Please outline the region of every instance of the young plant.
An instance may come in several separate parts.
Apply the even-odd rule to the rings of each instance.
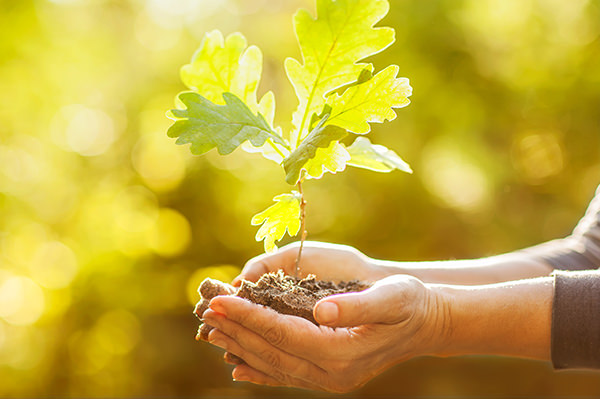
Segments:
[[[169,137],[177,138],[176,144],[191,144],[191,153],[201,155],[214,148],[222,155],[229,154],[239,147],[248,152],[258,153],[284,168],[286,182],[298,189],[274,197],[275,204],[254,216],[250,223],[260,226],[256,235],[256,241],[264,240],[265,251],[270,252],[277,248],[275,242],[281,240],[286,232],[295,237],[301,230],[301,242],[296,262],[297,277],[306,230],[305,201],[302,186],[308,179],[319,179],[326,173],[342,172],[347,165],[382,172],[389,172],[396,169],[411,173],[410,167],[393,151],[383,146],[373,144],[364,136],[371,131],[369,123],[390,121],[396,118],[395,108],[407,106],[412,92],[408,79],[397,77],[399,66],[391,65],[376,73],[372,64],[359,62],[387,48],[395,41],[394,29],[387,27],[373,27],[389,12],[388,0],[317,0],[317,19],[305,10],[298,10],[294,16],[294,28],[302,53],[302,62],[289,57],[285,62],[285,70],[298,98],[298,106],[292,117],[293,130],[286,132],[274,125],[275,99],[273,92],[268,92],[258,100],[257,94],[262,68],[262,54],[257,46],[249,46],[240,32],[224,37],[218,30],[207,33],[191,61],[181,69],[181,79],[190,90],[177,95],[178,108],[167,113],[174,122],[168,131]],[[349,147],[339,142],[349,134],[358,136]]]

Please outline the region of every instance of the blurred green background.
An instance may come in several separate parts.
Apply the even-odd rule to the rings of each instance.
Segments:
[[[191,312],[198,282],[206,276],[229,280],[247,259],[261,252],[250,217],[270,204],[273,196],[288,189],[281,170],[258,155],[239,152],[223,157],[213,152],[197,158],[165,136],[170,122],[164,115],[183,86],[179,81],[178,68],[189,61],[205,32],[217,28],[226,34],[239,30],[265,53],[264,73],[259,95],[272,88],[278,99],[276,122],[287,130],[296,99],[282,67],[285,56],[300,56],[290,20],[298,6],[314,11],[313,0],[25,0],[0,2],[0,396],[230,396],[297,395],[295,390],[268,389],[230,382],[230,367],[223,364],[218,350],[194,341],[197,322]],[[468,258],[514,250],[568,234],[582,214],[600,180],[600,0],[391,0],[391,11],[382,23],[396,29],[397,41],[389,50],[372,58],[377,70],[395,62],[414,87],[411,106],[400,110],[395,122],[373,126],[372,140],[393,149],[412,165],[415,174],[394,173],[386,175],[355,169],[306,184],[309,238],[353,245],[371,256],[397,260]],[[416,359],[391,369],[361,389],[357,395],[591,395],[600,393],[600,374],[576,372],[554,373],[548,363],[483,357],[451,359]]]

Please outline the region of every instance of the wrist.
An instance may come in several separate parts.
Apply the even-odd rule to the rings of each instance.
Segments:
[[[553,289],[551,279],[547,278],[536,279],[478,286],[431,285],[431,289],[438,293],[447,307],[447,319],[445,331],[441,335],[440,344],[435,350],[435,355],[443,357],[461,355],[476,354],[510,356],[546,360],[550,359],[550,330]]]
[[[453,295],[444,288],[448,287],[436,284],[424,284],[427,290],[426,311],[427,312],[426,323],[424,323],[422,355],[431,356],[444,356],[448,349],[452,344],[454,331],[452,314],[453,300]]]
[[[398,325],[403,332],[399,337],[401,341],[406,341],[408,336],[408,345],[403,345],[399,341],[396,347],[409,350],[400,353],[396,361],[404,361],[414,357],[425,356],[443,356],[452,338],[451,334],[453,330],[451,314],[451,307],[452,303],[447,295],[435,285],[426,284],[414,277],[398,276],[404,282],[409,282],[412,286],[413,295],[401,295],[395,302],[400,304],[398,310],[401,315]],[[407,292],[406,286],[396,290],[398,292]]]

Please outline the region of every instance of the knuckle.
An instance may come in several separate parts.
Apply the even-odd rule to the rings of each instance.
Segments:
[[[237,328],[231,328],[226,331],[226,335],[233,340],[237,342],[240,342],[242,337],[240,335],[240,330]]]
[[[367,294],[359,293],[354,293],[347,296],[342,304],[341,302],[340,310],[340,314],[341,318],[347,321],[351,320],[353,324],[362,324],[366,318],[370,314],[366,310],[370,308],[371,304],[368,298]]]
[[[273,369],[269,374],[275,379],[284,385],[288,385],[288,378],[281,370],[277,369]]]
[[[286,345],[287,339],[283,330],[280,326],[273,326],[264,331],[264,336],[265,340],[274,346],[278,347]]]
[[[261,354],[260,356],[263,360],[265,362],[272,367],[276,369],[279,369],[281,365],[281,360],[280,356],[276,353],[270,350],[267,350],[262,353]]]

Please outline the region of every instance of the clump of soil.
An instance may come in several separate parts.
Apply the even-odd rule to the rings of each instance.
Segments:
[[[316,324],[313,314],[314,305],[321,299],[334,294],[362,291],[370,287],[370,283],[355,280],[338,282],[317,280],[314,274],[302,279],[285,275],[280,271],[276,273],[265,274],[255,283],[244,280],[238,289],[228,284],[208,278],[203,281],[198,289],[201,298],[194,311],[197,317],[201,319],[202,315],[206,310],[211,299],[219,295],[235,295],[247,299],[252,302],[272,308],[280,313],[302,317]],[[203,323],[198,330],[197,340],[207,340],[208,334],[213,328]]]
[[[321,299],[334,294],[349,292],[361,291],[369,287],[369,284],[355,280],[337,283],[326,281],[317,280],[313,274],[303,279],[300,279],[285,275],[281,272],[264,274],[257,283],[243,281],[236,295],[255,303],[270,307],[280,313],[302,317],[318,325],[313,316],[314,305]]]

